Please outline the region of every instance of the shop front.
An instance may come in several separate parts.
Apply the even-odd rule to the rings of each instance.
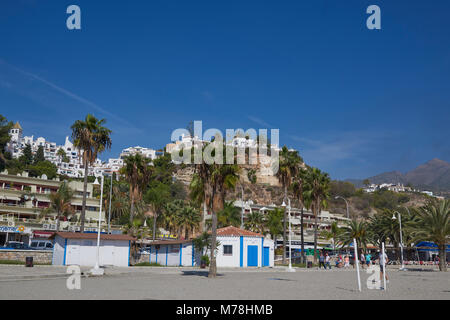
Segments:
[[[25,244],[29,244],[30,238],[32,237],[32,233],[30,228],[27,228],[23,226],[0,226],[0,247],[5,246],[6,243],[12,241],[22,242]]]

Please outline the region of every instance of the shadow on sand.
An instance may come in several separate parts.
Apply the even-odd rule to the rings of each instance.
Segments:
[[[207,271],[189,271],[183,270],[182,273],[183,276],[195,276],[208,277],[209,272]],[[222,274],[218,273],[217,272],[216,277],[220,277],[224,275]]]

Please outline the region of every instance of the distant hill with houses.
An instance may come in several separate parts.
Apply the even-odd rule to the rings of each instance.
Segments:
[[[410,184],[416,188],[423,190],[427,190],[439,192],[450,192],[450,163],[439,159],[433,159],[408,172],[404,173],[397,171],[388,172],[367,178],[371,183],[375,184],[390,183]],[[357,187],[362,187],[364,179],[347,179],[346,181],[353,183]]]

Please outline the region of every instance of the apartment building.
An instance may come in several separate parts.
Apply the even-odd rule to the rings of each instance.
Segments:
[[[49,211],[50,203],[49,195],[58,190],[62,182],[57,178],[50,180],[44,175],[38,178],[29,177],[27,171],[17,175],[11,175],[5,170],[0,175],[0,246],[8,240],[20,241],[29,236],[36,231],[56,231],[56,212]],[[83,182],[77,181],[70,181],[69,186],[74,192],[74,196],[71,202],[72,207],[74,210],[74,216],[64,220],[59,227],[63,230],[79,231],[79,218],[82,208],[83,186]],[[100,202],[97,198],[93,196],[94,190],[93,184],[89,183],[87,189],[86,216],[86,220],[87,231],[91,230],[94,231],[98,221]],[[105,223],[105,215],[103,211],[101,221]]]

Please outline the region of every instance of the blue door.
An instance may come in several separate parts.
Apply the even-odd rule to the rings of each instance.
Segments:
[[[263,250],[263,266],[269,266],[269,256],[270,254],[269,247],[264,247]]]
[[[247,245],[247,266],[250,267],[257,267],[258,265],[258,246],[253,245],[249,245],[248,247]]]

